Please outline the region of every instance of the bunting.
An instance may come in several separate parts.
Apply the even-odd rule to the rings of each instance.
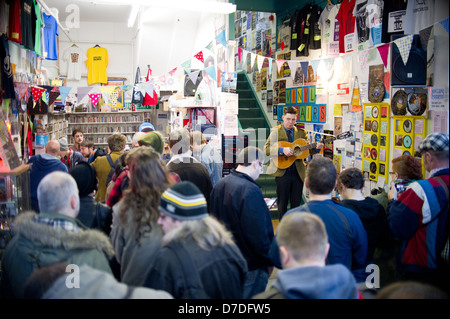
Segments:
[[[387,67],[388,60],[388,56],[390,45],[388,44],[384,44],[386,45],[378,46],[377,48],[381,58],[385,67],[386,69]],[[409,56],[409,53],[408,54]]]
[[[196,85],[198,77],[200,70],[193,72],[189,74],[188,75],[190,79],[193,83],[195,85]]]
[[[406,65],[409,58],[409,54],[411,49],[413,39],[413,35],[408,35],[395,40],[394,39],[394,44],[396,45],[399,50],[404,65]]]
[[[309,62],[307,61],[301,61],[300,63],[303,73],[305,79],[306,79],[308,74],[308,70]]]
[[[78,103],[82,103],[81,102],[84,98],[93,88],[94,87],[78,87],[77,90],[77,99]]]
[[[72,88],[73,87],[62,86],[58,88],[60,93],[62,103],[65,104],[66,99],[70,92]]]
[[[283,60],[277,59],[275,60],[276,62],[278,72],[279,74],[282,66],[285,62],[284,60]]]
[[[45,89],[38,87],[33,86],[31,87],[32,97],[35,104],[39,99],[40,99],[42,95],[45,91]]]
[[[19,82],[15,82],[14,80],[14,87],[19,100],[20,100],[25,97],[28,99],[28,92],[29,84],[27,83]]]
[[[94,108],[96,108],[100,98],[101,94],[97,93],[95,94],[88,94],[89,97],[91,101]]]
[[[219,33],[220,34],[216,36],[216,40],[226,48],[227,46],[227,44],[225,34],[225,30],[221,30],[223,31]]]
[[[211,66],[203,70],[213,79],[215,80],[213,81],[217,81],[217,76],[216,71],[214,66]]]
[[[53,104],[60,95],[59,91],[52,91],[48,92],[49,95],[48,100],[48,104],[49,106]]]
[[[204,61],[203,52],[201,51],[199,52],[195,55],[193,56],[196,58],[201,62],[204,63]]]
[[[187,74],[191,73],[191,60],[188,60],[183,63],[181,65],[184,69]]]

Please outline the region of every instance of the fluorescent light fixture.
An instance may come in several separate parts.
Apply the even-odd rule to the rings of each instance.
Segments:
[[[134,24],[137,17],[137,15],[140,9],[140,6],[138,5],[133,4],[131,10],[130,15],[128,21],[128,27],[131,28],[132,28]]]
[[[228,14],[232,13],[236,11],[236,5],[227,2],[223,2],[202,0],[127,0],[84,0],[87,2],[99,4],[114,5],[129,5],[145,7],[160,7],[171,8],[190,11],[203,12],[215,13],[222,14]]]

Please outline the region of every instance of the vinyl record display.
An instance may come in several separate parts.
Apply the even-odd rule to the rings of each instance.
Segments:
[[[405,120],[403,124],[403,128],[406,133],[410,133],[412,129],[412,124],[410,120]]]
[[[403,137],[403,146],[406,148],[410,148],[412,143],[411,137],[407,135]]]
[[[371,127],[372,127],[372,131],[375,132],[379,131],[378,130],[378,123],[377,121],[373,121]]]
[[[377,135],[373,134],[372,134],[371,138],[371,142],[372,146],[377,146],[378,142],[378,138]]]
[[[372,117],[377,118],[378,118],[379,112],[379,110],[377,106],[373,106],[372,111]]]
[[[377,103],[379,103],[383,101],[385,93],[385,89],[383,81],[376,79],[370,83],[369,88],[368,97],[370,102]]]
[[[376,160],[377,158],[377,150],[374,148],[372,148],[371,151],[371,159]]]
[[[398,90],[394,95],[392,99],[391,105],[392,111],[394,115],[406,115],[408,99],[408,94],[403,90]]]
[[[376,173],[377,169],[377,166],[375,162],[371,162],[370,165],[370,172],[372,173]]]
[[[407,109],[412,115],[416,116],[420,116],[426,111],[427,105],[427,94],[423,93],[418,94],[412,93],[411,92],[408,96]]]

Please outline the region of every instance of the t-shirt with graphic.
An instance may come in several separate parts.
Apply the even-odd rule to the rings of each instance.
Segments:
[[[27,49],[34,51],[35,33],[36,25],[36,17],[34,4],[34,0],[21,0],[21,19],[22,41],[22,45]]]
[[[356,32],[358,47],[359,51],[365,50],[374,45],[380,44],[381,42],[382,22],[383,0],[356,0],[353,12],[356,23]]]
[[[88,85],[95,83],[100,83],[107,84],[107,75],[108,57],[108,53],[106,49],[102,47],[97,46],[87,49],[87,58],[86,65],[88,69]]]
[[[41,40],[42,30],[43,25],[44,25],[42,17],[42,13],[40,9],[39,4],[35,1],[34,11],[35,9],[36,21],[35,39],[34,44],[35,42],[34,51],[35,51],[37,55],[42,56],[42,44]]]
[[[339,30],[338,28],[335,34],[336,16],[339,10],[340,4],[335,5],[331,4],[326,6],[322,12],[319,21],[321,25],[322,38],[321,36],[322,43],[321,45],[322,53],[322,57],[328,56],[329,47],[330,49],[331,47],[330,54],[333,50],[333,46],[337,48],[337,56],[339,53]],[[332,54],[332,56],[336,56],[336,54]]]
[[[339,22],[339,52],[344,53],[349,52],[355,50],[356,39],[355,28],[355,16],[353,15],[353,11],[355,4],[356,0],[343,0],[336,18]]]
[[[391,42],[391,35],[404,35],[404,27],[406,11],[407,4],[407,0],[385,0],[384,3],[383,13],[382,30],[382,42],[387,43]]]
[[[44,50],[47,54],[46,59],[49,60],[58,60],[57,44],[57,40],[56,36],[59,36],[59,32],[57,23],[56,19],[52,16],[45,13],[43,13],[44,29]]]
[[[74,45],[69,48],[65,50],[62,58],[67,64],[67,79],[70,80],[80,80],[81,78],[82,68],[82,64],[86,59],[83,57],[82,52],[80,48]]]
[[[406,12],[405,20],[404,29],[405,34],[419,34],[421,30],[428,28],[434,24],[434,8],[435,0],[410,0],[407,5]]]
[[[15,97],[15,92],[14,88],[13,77],[10,60],[9,47],[8,40],[5,34],[2,34],[0,41],[0,52],[1,70],[0,68],[1,76],[1,87],[4,92],[4,96],[3,97],[7,99]]]
[[[14,0],[10,2],[9,7],[9,40],[20,44],[22,43],[22,39],[21,24],[20,20],[21,8],[21,1],[19,0]]]

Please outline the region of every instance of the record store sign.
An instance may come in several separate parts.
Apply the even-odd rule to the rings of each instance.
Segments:
[[[297,116],[297,122],[308,123],[326,124],[326,104],[316,104],[316,86],[304,86],[300,87],[288,88],[286,90],[286,103],[282,108],[281,104],[278,108],[278,121],[282,121],[282,117],[286,108],[290,106],[296,107],[298,111]]]

